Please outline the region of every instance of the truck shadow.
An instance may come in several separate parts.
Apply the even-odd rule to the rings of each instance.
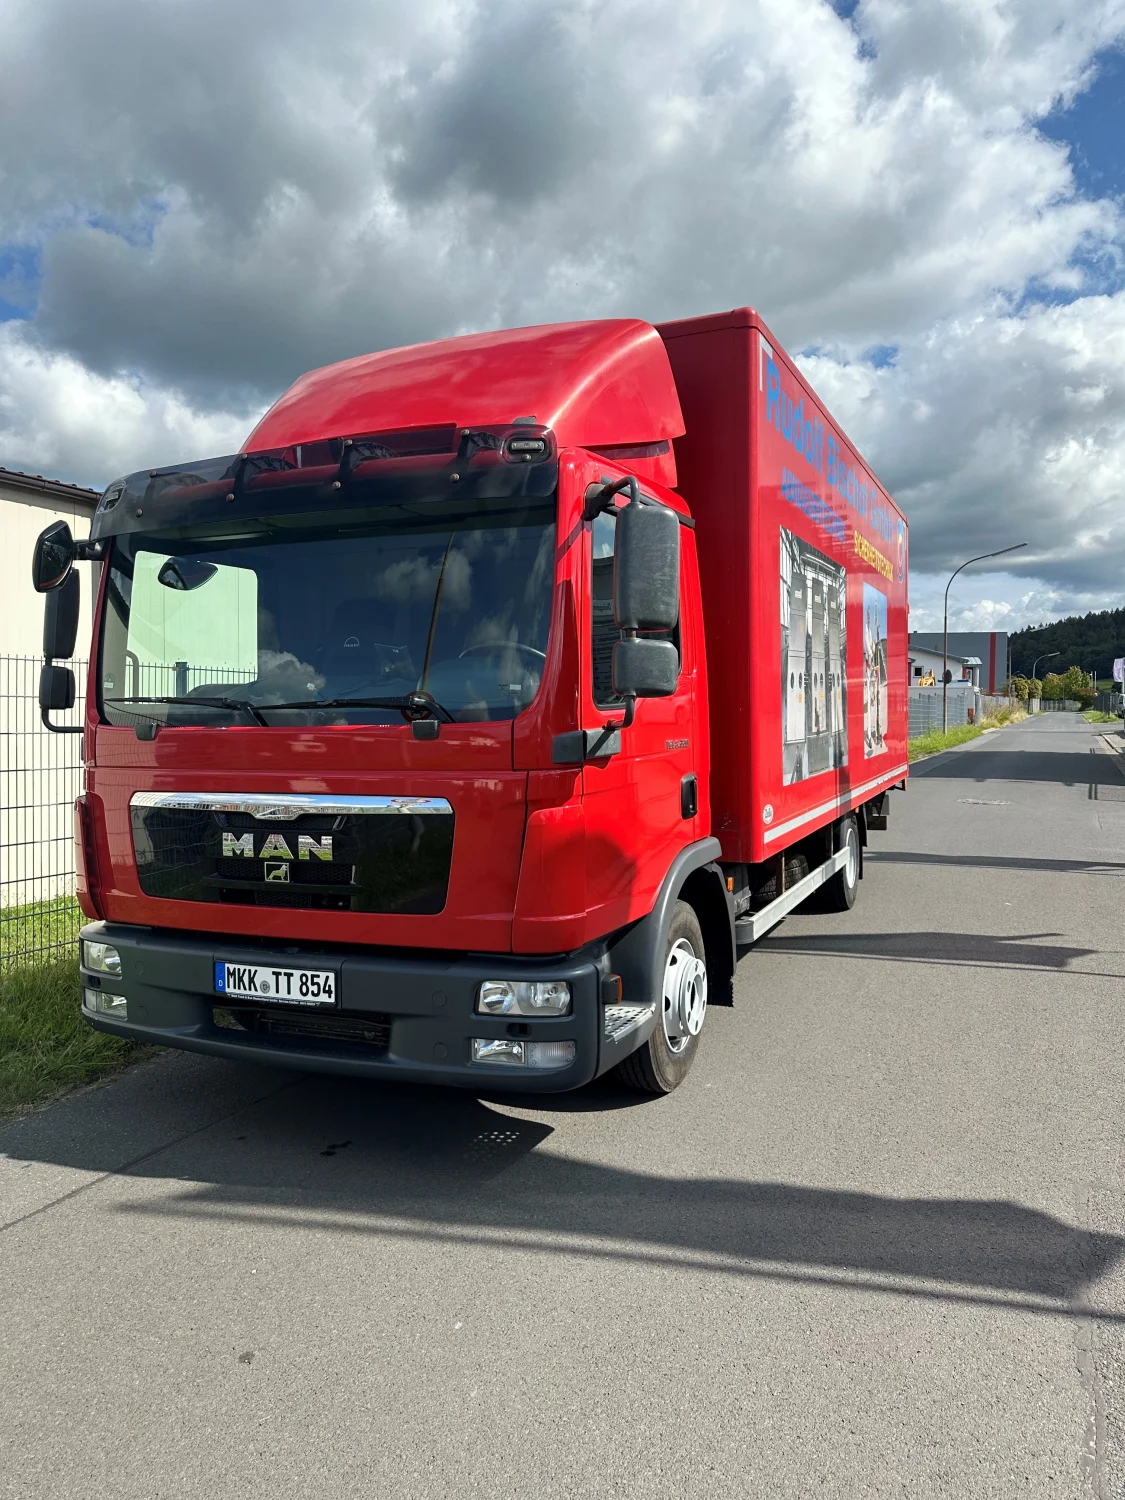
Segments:
[[[928,931],[861,933],[823,933],[804,935],[780,929],[763,940],[758,949],[764,952],[810,953],[857,958],[978,967],[996,967],[1077,972],[1068,968],[1074,961],[1100,953],[1098,949],[1042,942],[1046,939],[1062,936],[1056,933],[997,935],[938,930]]]
[[[949,779],[976,782],[1037,782],[1071,786],[1123,786],[1122,778],[1112,756],[1094,751],[1061,752],[1018,750],[974,750],[967,753],[937,756],[931,762],[923,761],[911,774],[922,778]]]
[[[1090,874],[1120,878],[1125,875],[1125,863],[1103,860],[1054,859],[991,854],[969,854],[965,853],[943,854],[918,851],[877,849],[869,846],[864,853],[865,864],[880,865],[890,863],[916,864],[944,867],[1015,870],[1035,872]]]
[[[346,1236],[387,1242],[433,1242],[654,1266],[676,1273],[866,1287],[877,1292],[1077,1314],[1092,1285],[1122,1258],[1125,1240],[1115,1234],[1086,1232],[1043,1212],[1002,1200],[904,1198],[779,1182],[667,1175],[586,1160],[551,1148],[553,1127],[507,1106],[456,1092],[243,1069],[214,1060],[176,1058],[141,1067],[111,1087],[65,1101],[44,1113],[0,1129],[0,1146],[14,1162],[52,1163],[118,1178],[116,1187],[97,1178],[97,1212],[118,1214],[127,1243],[126,1221],[161,1219],[195,1223],[243,1224],[259,1236],[274,1227]],[[678,1098],[657,1105],[662,1129],[674,1130]],[[127,1188],[129,1179],[153,1183],[139,1191]]]

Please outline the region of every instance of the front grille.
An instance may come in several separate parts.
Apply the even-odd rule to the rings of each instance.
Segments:
[[[346,817],[338,813],[306,813],[299,819],[300,832],[319,835],[332,832],[346,823]],[[222,829],[240,833],[262,831],[263,823],[250,813],[222,811],[214,814],[218,826]],[[291,827],[295,825],[288,824],[279,826]]]
[[[145,895],[165,899],[298,909],[384,913],[435,914],[445,907],[452,855],[454,816],[450,809],[419,814],[406,807],[373,815],[353,811],[312,811],[276,821],[218,809],[149,805],[137,797],[130,808],[139,883]],[[247,840],[248,853],[230,853],[230,836]],[[331,852],[331,859],[322,860],[302,837]],[[285,878],[267,880],[283,864]]]
[[[307,885],[349,887],[353,881],[353,866],[336,863],[323,863],[319,861],[288,861],[289,879],[287,884],[303,886]],[[221,858],[215,861],[216,879],[222,884],[263,881],[262,860],[232,858]]]
[[[348,895],[338,893],[296,889],[281,884],[264,888],[231,886],[221,889],[219,899],[223,904],[309,910],[338,911],[349,911],[355,909]]]
[[[215,1025],[225,1032],[243,1032],[252,1038],[264,1041],[300,1042],[303,1050],[328,1048],[338,1052],[342,1046],[362,1048],[366,1051],[387,1051],[390,1045],[391,1025],[390,1017],[382,1014],[363,1016],[214,1007]]]

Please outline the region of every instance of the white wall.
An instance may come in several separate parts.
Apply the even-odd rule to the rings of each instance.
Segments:
[[[0,910],[59,897],[73,891],[72,803],[81,787],[81,736],[51,734],[40,725],[37,703],[38,665],[41,660],[44,600],[31,585],[31,557],[36,536],[53,520],[65,519],[78,539],[88,536],[93,507],[76,498],[30,493],[5,484],[0,475]],[[76,660],[84,662],[89,656],[91,621],[91,568],[84,564],[79,566],[82,594]],[[0,963],[12,935],[0,927]],[[76,712],[55,717],[71,723],[81,720]],[[79,670],[77,687],[80,699],[85,686]]]
[[[94,506],[57,495],[38,495],[6,485],[0,475],[0,656],[42,656],[43,597],[36,594],[31,585],[31,559],[36,537],[54,519],[66,520],[77,539],[88,536]],[[77,654],[86,658],[91,631],[90,590],[91,573],[88,564],[79,568],[82,595]]]

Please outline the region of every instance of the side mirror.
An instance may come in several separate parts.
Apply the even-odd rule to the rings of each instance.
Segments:
[[[951,669],[945,669],[942,680],[944,684],[950,684],[953,680],[953,674]]]
[[[50,714],[53,710],[65,711],[74,707],[76,693],[74,675],[71,668],[46,662],[41,670],[39,692],[40,714],[43,725],[53,733],[70,734],[83,734],[82,725],[60,726],[51,723]]]
[[[47,663],[41,670],[39,693],[39,698],[41,713],[46,714],[53,710],[64,711],[74,707],[76,694],[75,679],[72,670],[68,667]]]
[[[32,565],[32,582],[36,592],[44,593],[60,588],[70,574],[76,557],[76,547],[69,525],[64,521],[57,521],[45,528],[36,541]]]
[[[613,591],[614,615],[617,626],[626,631],[656,631],[674,629],[679,617],[679,581],[680,549],[679,522],[675,513],[663,505],[647,504],[634,500],[617,513]]]
[[[614,693],[630,703],[637,698],[671,696],[676,690],[679,674],[679,656],[675,645],[665,640],[649,640],[634,636],[628,636],[614,643],[612,655],[612,681]]]
[[[45,603],[43,654],[48,661],[59,658],[68,659],[74,655],[79,622],[80,582],[77,572],[70,571],[62,584],[49,593]]]

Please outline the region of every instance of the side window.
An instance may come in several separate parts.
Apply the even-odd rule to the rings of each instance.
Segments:
[[[613,569],[616,529],[616,512],[606,512],[595,517],[592,526],[591,634],[592,656],[592,684],[594,704],[600,708],[612,708],[622,703],[612,690],[612,647],[620,637],[613,615]],[[680,655],[680,632],[678,624],[672,631],[645,633],[649,638],[671,640]]]

